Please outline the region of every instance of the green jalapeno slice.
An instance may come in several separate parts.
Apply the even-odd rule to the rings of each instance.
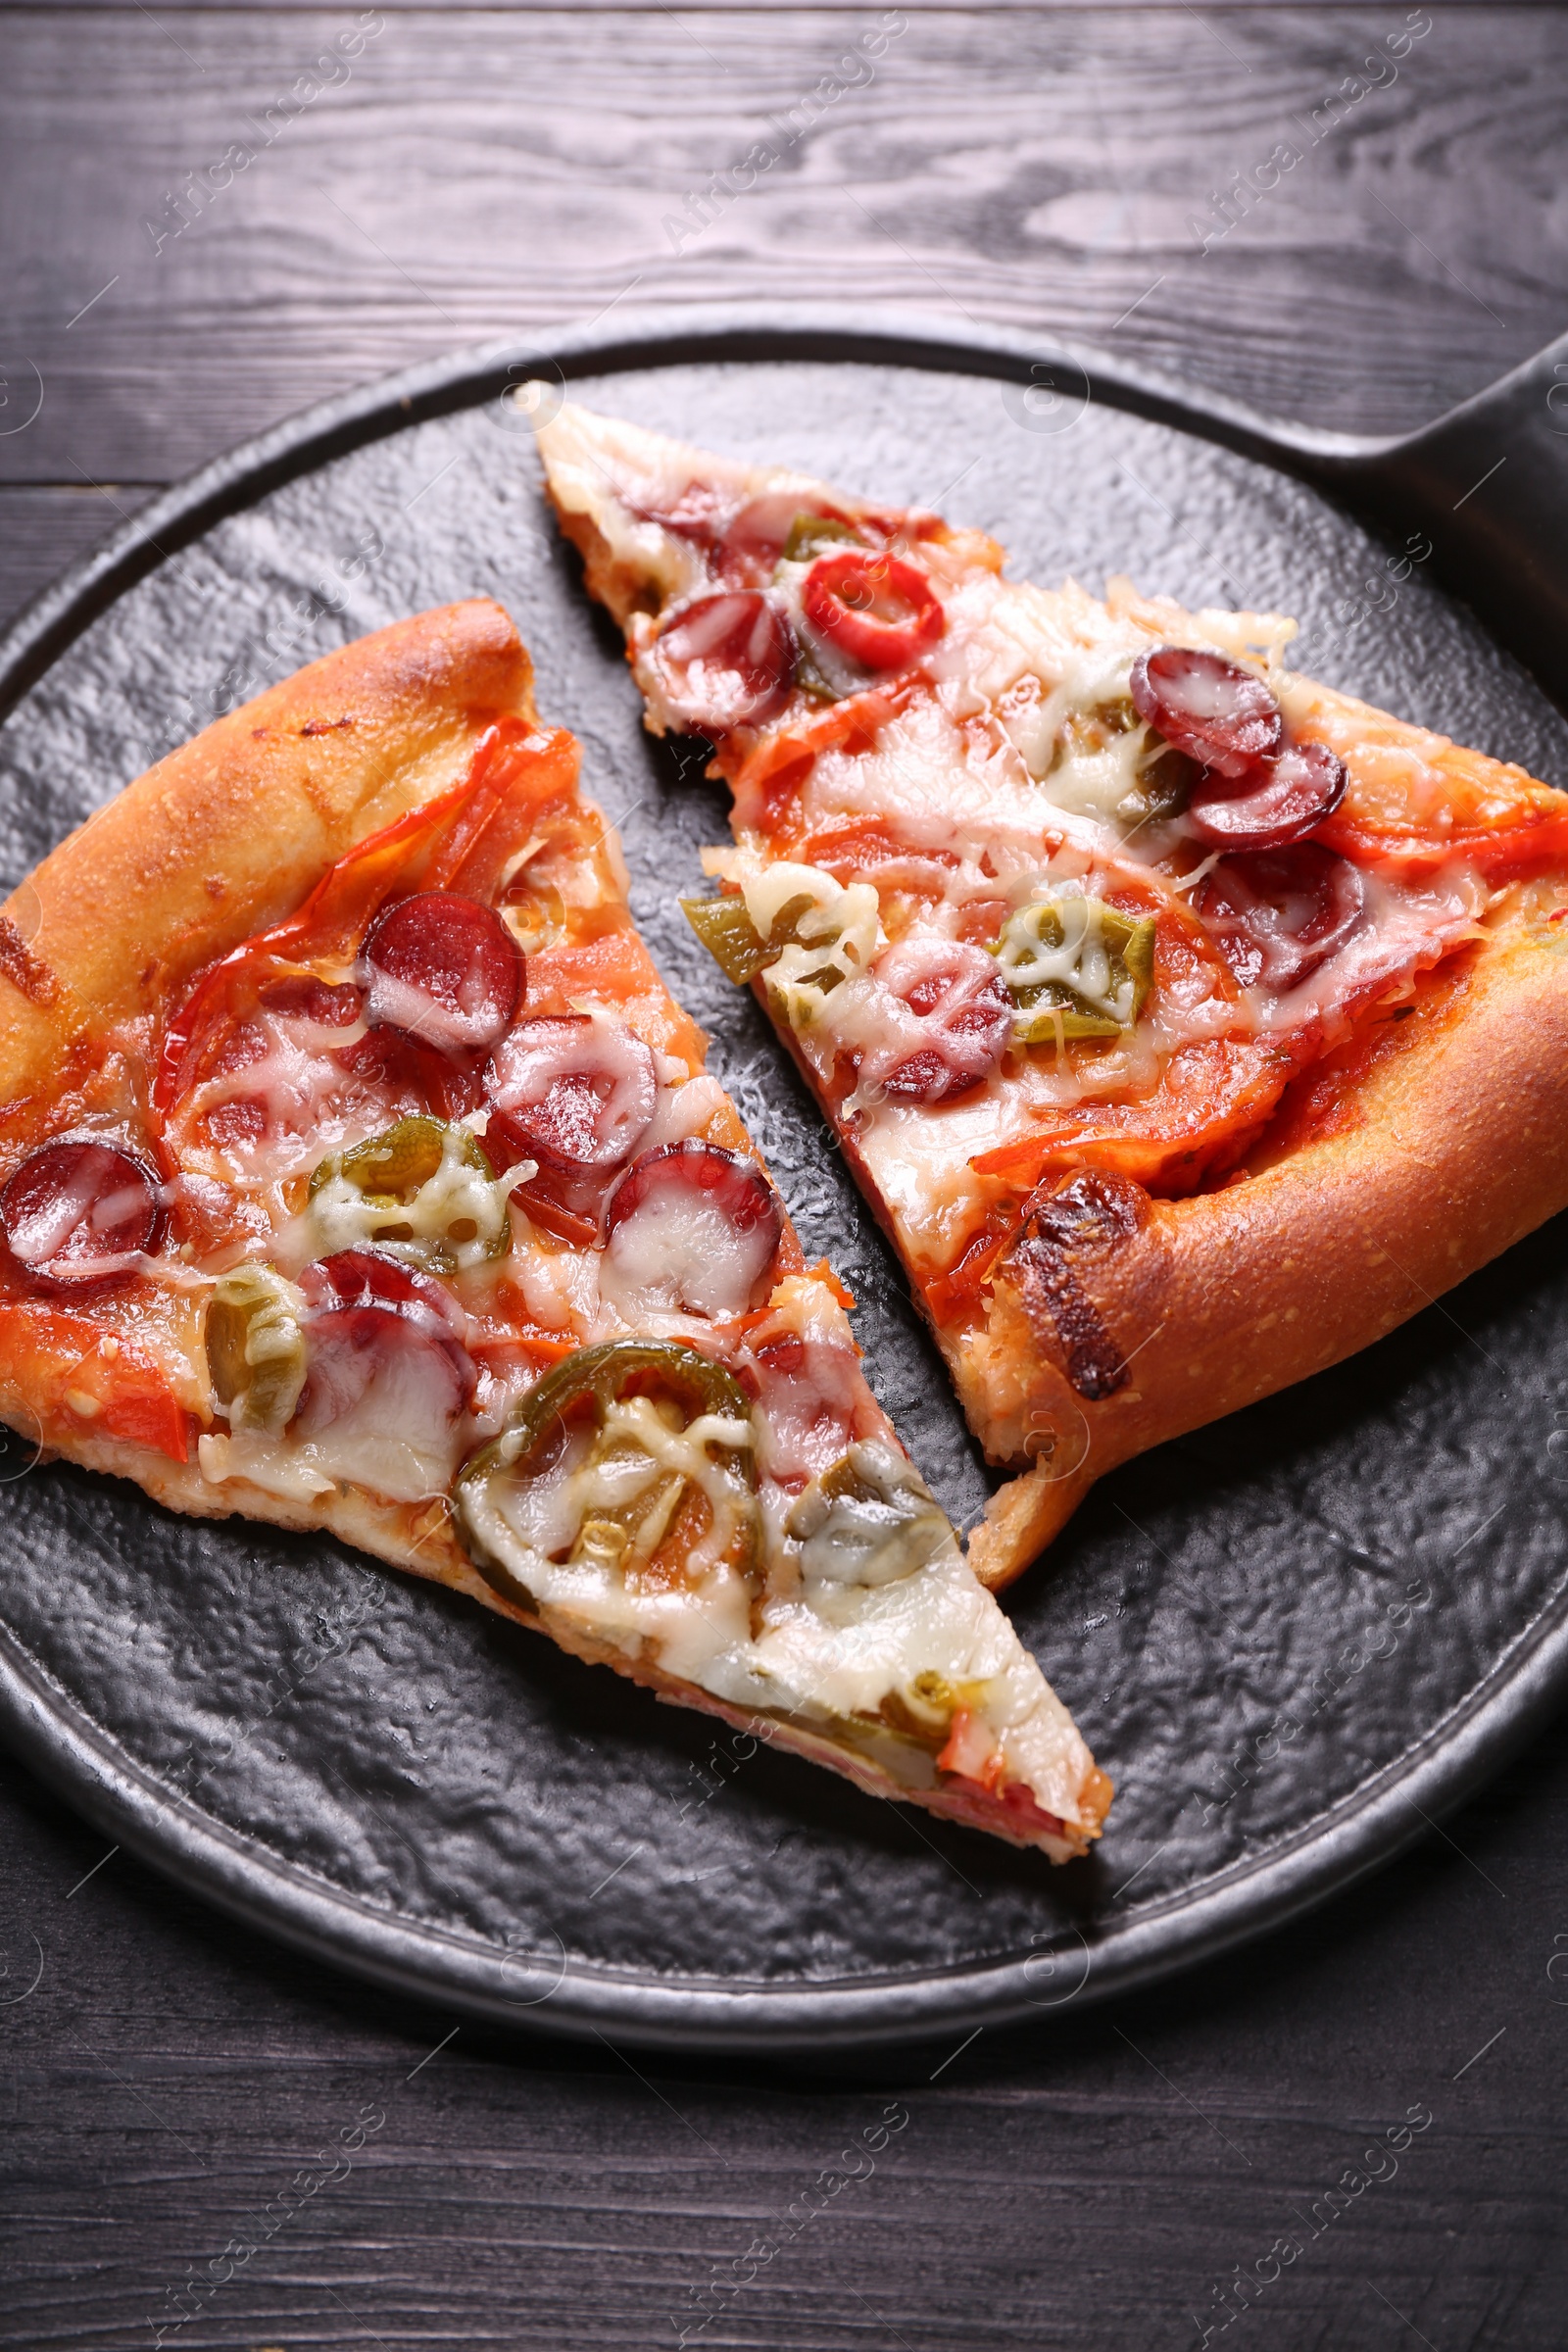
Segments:
[[[452,1274],[505,1255],[511,1248],[512,1230],[507,1202],[488,1155],[472,1132],[423,1115],[407,1117],[350,1150],[322,1159],[310,1180],[308,1208],[318,1229],[321,1256],[352,1247],[377,1246],[432,1273]]]
[[[1018,1008],[1013,1035],[1023,1045],[1060,1043],[1074,1039],[1114,1039],[1130,1031],[1139,1019],[1152,983],[1156,925],[1152,916],[1136,918],[1096,899],[1065,897],[1033,902],[1012,914],[992,949]]]
[[[764,940],[750,917],[744,898],[736,894],[703,899],[682,899],[679,903],[695,933],[732,982],[746,986],[777,958],[783,948],[800,940],[799,923],[812,910],[813,902],[805,894],[788,902],[777,913]]]
[[[464,1464],[453,1491],[456,1527],[478,1571],[507,1597],[541,1597],[572,1570],[598,1571],[636,1591],[658,1592],[727,1566],[749,1580],[757,1567],[760,1526],[750,1400],[732,1374],[692,1348],[675,1342],[620,1341],[582,1348],[564,1360],[523,1395],[506,1430]]]
[[[836,543],[858,544],[858,533],[846,522],[801,511],[795,515],[782,551],[782,561],[788,563],[809,563],[827,546]]]
[[[886,1445],[862,1441],[854,1445],[838,1463],[809,1483],[796,1500],[786,1521],[786,1532],[801,1544],[801,1568],[808,1581],[851,1586],[874,1586],[894,1582],[924,1566],[937,1551],[953,1542],[953,1528],[911,1462]]]
[[[281,1431],[296,1409],[307,1372],[306,1347],[296,1312],[298,1295],[270,1268],[249,1263],[219,1278],[207,1306],[204,1331],[208,1367],[215,1397],[226,1411],[231,1430]]]

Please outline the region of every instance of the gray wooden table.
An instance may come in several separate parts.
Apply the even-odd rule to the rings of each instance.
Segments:
[[[0,2347],[141,2346],[673,2346],[680,2340],[806,2352],[1129,2352],[1221,2341],[1278,2352],[1553,2351],[1567,2342],[1568,1740],[1559,1730],[1397,1866],[1291,1932],[1153,1995],[865,2070],[619,2060],[607,2049],[507,2041],[367,1991],[238,1932],[117,1853],[11,1766],[1,1766]],[[935,9],[521,8],[0,4],[0,612],[8,613],[160,485],[310,401],[443,348],[636,302],[733,296],[892,301],[1071,333],[1315,423],[1397,430],[1479,387],[1568,325],[1568,15],[1550,6]],[[867,2173],[731,2294],[707,2291],[890,2105],[905,2118]],[[722,203],[711,190],[779,118],[808,117],[779,171]],[[318,2148],[361,2128],[364,2149],[313,2194],[287,2193]],[[1370,2139],[1412,2114],[1418,2126],[1396,2160],[1362,2163]]]

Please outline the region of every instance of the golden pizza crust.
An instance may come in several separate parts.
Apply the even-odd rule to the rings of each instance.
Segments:
[[[986,1320],[943,1339],[966,1409],[992,1458],[1018,1461],[1031,1428],[1054,1449],[1000,1491],[970,1544],[971,1565],[993,1590],[1012,1580],[1056,1533],[1096,1479],[1122,1461],[1337,1363],[1374,1343],[1568,1204],[1568,940],[1544,912],[1519,910],[1419,991],[1409,1015],[1386,1024],[1378,1054],[1340,1094],[1334,1131],[1271,1156],[1266,1133],[1241,1181],[1191,1199],[1153,1201],[1137,1233],[1069,1252],[1072,1276],[1131,1369],[1126,1387],[1098,1401],[1073,1391],[1060,1343],[1029,1310],[1025,1284],[1004,1265]]]
[[[355,844],[461,782],[487,726],[508,712],[532,720],[531,664],[510,616],[488,600],[472,600],[394,625],[326,657],[212,726],[125,789],[47,858],[0,912],[0,1102],[50,1089],[73,1044],[155,1012],[204,965],[288,913]],[[603,1642],[563,1611],[517,1606],[483,1579],[454,1537],[446,1500],[397,1505],[345,1483],[313,1502],[289,1499],[242,1478],[209,1482],[196,1455],[184,1462],[52,1412],[44,1426],[38,1358],[20,1320],[14,1342],[0,1345],[0,1416],[55,1453],[97,1472],[129,1478],[156,1501],[188,1517],[243,1516],[306,1533],[324,1531],[395,1567],[438,1583],[549,1637],[585,1662],[609,1665],[673,1703],[696,1708],[851,1778],[872,1793],[971,1823],[1061,1861],[1086,1850],[1109,1805],[1112,1785],[1090,1765],[1074,1822],[1058,1836],[1023,1832],[978,1791],[906,1789],[869,1762],[796,1725],[754,1717]],[[647,966],[674,1023],[663,1045],[701,1053],[700,1036]],[[757,1151],[728,1104],[714,1123],[740,1150]],[[114,1378],[97,1354],[76,1369],[82,1392]]]
[[[1057,1533],[1098,1477],[1143,1450],[1234,1411],[1363,1349],[1568,1204],[1568,943],[1546,914],[1568,904],[1568,877],[1556,873],[1526,902],[1492,915],[1480,945],[1457,952],[1416,989],[1413,1009],[1357,1023],[1357,1039],[1379,1030],[1378,1051],[1341,1083],[1331,1132],[1300,1137],[1290,1095],[1247,1158],[1245,1179],[1186,1200],[1140,1200],[1138,1230],[1067,1250],[1065,1271],[1131,1375],[1111,1396],[1083,1396],[1067,1376],[1067,1352],[1049,1303],[1009,1250],[970,1317],[935,1331],[967,1418],[992,1462],[1014,1469],[968,1542],[970,1565],[992,1590],[1013,1580]],[[1485,809],[1530,794],[1543,813],[1561,798],[1520,770],[1303,677],[1286,677],[1280,697],[1292,724],[1335,749],[1374,802],[1417,764],[1443,789]],[[586,585],[628,632],[636,612],[660,606],[638,549],[618,553],[589,510],[595,498],[567,480],[571,435],[548,424],[540,433],[557,519],[583,559]],[[1194,613],[1113,579],[1106,608],[1161,640],[1206,645],[1226,616]],[[690,470],[758,492],[788,478],[576,413],[573,429],[690,461]],[[829,1119],[813,1071],[781,1023],[775,1026]],[[849,1137],[844,1151],[874,1209],[877,1194]]]
[[[203,964],[293,910],[323,871],[359,841],[461,781],[485,727],[505,712],[531,718],[531,664],[512,620],[497,603],[478,599],[427,612],[331,653],[212,725],[122,790],[41,863],[0,910],[0,1101],[21,1095],[81,1032],[113,1027],[167,1001]]]

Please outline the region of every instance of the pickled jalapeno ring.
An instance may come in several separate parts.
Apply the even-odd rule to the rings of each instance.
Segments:
[[[749,1579],[757,1565],[760,1527],[750,1401],[734,1375],[694,1348],[676,1342],[619,1341],[583,1348],[552,1369],[522,1396],[506,1431],[475,1452],[460,1471],[453,1493],[456,1529],[481,1576],[508,1598],[537,1597],[536,1587],[560,1573],[559,1554],[567,1564],[631,1572],[682,1538]],[[561,1466],[573,1435],[585,1422],[592,1434],[564,1484]],[[597,1482],[596,1494],[567,1504],[564,1519],[556,1505],[572,1480]],[[699,1456],[694,1458],[687,1433],[707,1422]],[[659,1409],[671,1402],[683,1417],[677,1431]]]

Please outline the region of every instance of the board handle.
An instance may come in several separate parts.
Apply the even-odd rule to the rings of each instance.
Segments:
[[[1294,466],[1354,507],[1371,511],[1402,541],[1417,531],[1431,537],[1433,569],[1520,657],[1561,710],[1568,711],[1568,338],[1565,334],[1485,391],[1411,435],[1358,453],[1294,451]]]

